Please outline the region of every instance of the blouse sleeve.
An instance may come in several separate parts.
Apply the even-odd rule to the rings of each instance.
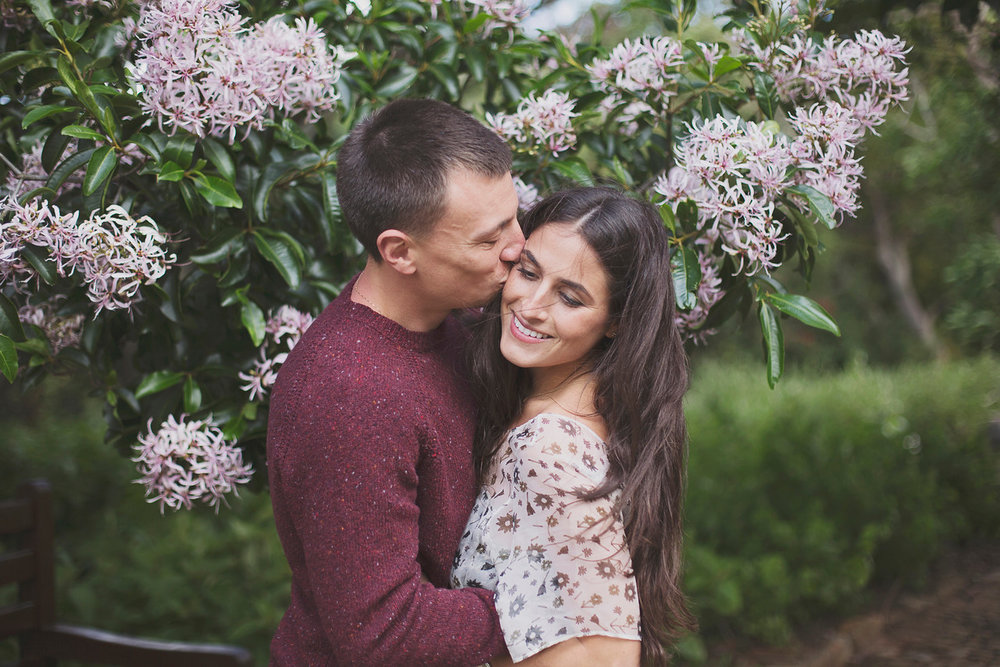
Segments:
[[[639,605],[621,515],[610,516],[619,492],[590,502],[579,498],[580,492],[593,489],[603,480],[608,467],[604,443],[574,420],[547,415],[522,437],[512,442],[514,464],[511,469],[511,513],[497,522],[510,530],[510,548],[497,563],[496,605],[507,646],[515,663],[550,646],[574,637],[600,635],[639,640]]]

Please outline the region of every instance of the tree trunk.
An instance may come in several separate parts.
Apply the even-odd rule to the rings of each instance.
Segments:
[[[933,316],[923,307],[913,283],[910,260],[904,240],[895,235],[891,225],[889,209],[880,188],[875,183],[871,183],[869,189],[870,212],[874,221],[877,255],[880,266],[888,279],[891,291],[898,307],[929,352],[937,358],[944,358],[945,350],[935,331]]]

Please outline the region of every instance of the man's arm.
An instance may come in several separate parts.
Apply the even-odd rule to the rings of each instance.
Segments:
[[[490,592],[474,589],[450,590],[437,588],[421,580],[418,554],[420,509],[416,504],[418,446],[411,426],[392,419],[376,423],[326,402],[311,405],[307,397],[296,409],[284,438],[294,449],[286,452],[276,471],[281,478],[283,513],[290,517],[305,558],[305,570],[297,580],[307,587],[338,659],[355,664],[478,664],[503,651],[503,640]]]

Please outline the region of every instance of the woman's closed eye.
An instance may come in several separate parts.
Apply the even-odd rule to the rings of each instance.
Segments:
[[[524,266],[523,263],[517,265],[516,269],[525,279],[530,280],[534,280],[538,277],[536,273],[529,269]]]
[[[583,303],[568,293],[566,292],[558,292],[561,299],[566,305],[570,307],[575,308],[583,306]]]

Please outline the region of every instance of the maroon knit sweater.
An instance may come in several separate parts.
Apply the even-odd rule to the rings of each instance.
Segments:
[[[447,590],[452,560],[475,498],[475,487],[471,456],[474,410],[466,386],[456,371],[464,331],[451,317],[431,333],[414,333],[350,300],[353,280],[312,324],[282,366],[271,396],[267,444],[268,466],[275,522],[292,574],[291,601],[271,644],[271,665],[292,667],[347,665],[474,665],[506,651],[491,593],[480,589]],[[421,582],[422,571],[432,583]]]

